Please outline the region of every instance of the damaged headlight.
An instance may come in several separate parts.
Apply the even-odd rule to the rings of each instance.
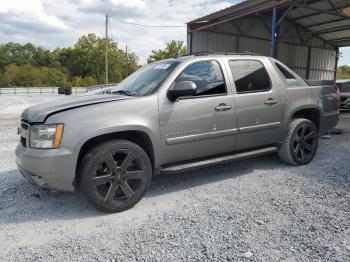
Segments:
[[[61,139],[62,137],[64,124],[42,124],[40,125],[34,125],[30,126],[30,147],[33,148],[47,149],[58,148],[60,147]]]

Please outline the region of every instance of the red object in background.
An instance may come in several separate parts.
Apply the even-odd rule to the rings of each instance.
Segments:
[[[336,99],[338,110],[340,107],[340,90],[338,86],[336,86]]]

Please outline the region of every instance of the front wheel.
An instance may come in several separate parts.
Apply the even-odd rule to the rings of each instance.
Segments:
[[[314,123],[309,120],[305,119],[294,119],[289,125],[287,134],[284,140],[281,144],[278,149],[278,154],[281,160],[289,164],[296,165],[304,165],[309,163],[313,159],[316,154],[318,146],[318,132],[317,128]]]
[[[130,208],[140,201],[150,184],[152,176],[152,167],[148,156],[142,148],[136,144],[132,142],[124,140],[114,140],[96,146],[85,155],[82,161],[80,171],[81,188],[89,202],[99,209],[106,212],[120,212]]]

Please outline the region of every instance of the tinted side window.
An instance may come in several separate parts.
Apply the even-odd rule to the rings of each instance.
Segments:
[[[262,63],[258,61],[254,60],[230,60],[229,63],[230,69],[234,79],[237,93],[258,92],[270,90],[271,86],[270,79],[266,70]]]
[[[175,82],[177,83],[183,81],[192,81],[196,83],[197,87],[197,92],[196,96],[222,94],[226,93],[226,87],[224,79],[220,65],[217,61],[200,61],[190,65],[176,78]]]
[[[286,79],[296,79],[292,74],[291,72],[290,72],[280,64],[279,63],[275,63],[275,64],[280,72],[284,77]]]

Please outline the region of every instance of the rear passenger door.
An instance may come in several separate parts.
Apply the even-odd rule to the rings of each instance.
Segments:
[[[272,81],[263,61],[256,59],[233,59],[227,61],[231,72],[236,91],[235,100],[236,107],[237,125],[239,132],[237,139],[236,146],[237,150],[272,144],[280,141],[281,137],[282,108],[277,85]]]

